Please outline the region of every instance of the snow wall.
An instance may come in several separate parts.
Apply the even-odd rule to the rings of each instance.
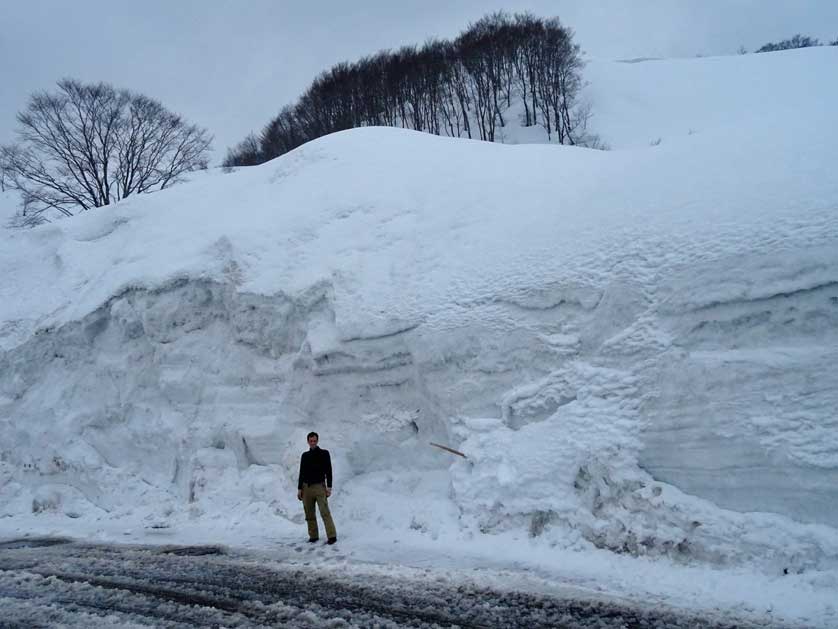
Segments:
[[[137,510],[152,520],[188,512],[194,517],[262,506],[268,514],[299,518],[293,489],[306,432],[315,428],[333,454],[338,481],[359,499],[342,516],[432,531],[441,512],[450,525],[487,532],[518,527],[551,543],[587,544],[640,554],[664,554],[726,562],[745,557],[818,566],[838,558],[838,375],[838,189],[833,152],[838,136],[827,101],[809,97],[767,110],[732,127],[708,125],[650,147],[603,152],[552,146],[509,147],[441,138],[390,129],[361,129],[324,138],[260,167],[207,175],[178,188],[32,231],[5,231],[0,246],[5,275],[0,290],[0,517],[52,510],[73,518],[126,516]],[[362,505],[362,489],[407,472],[428,479],[450,510],[428,511],[419,481],[401,507]],[[806,67],[835,64],[835,50],[777,58]],[[429,447],[431,441],[452,445],[468,455],[464,461]],[[778,130],[775,124],[792,105],[807,109]],[[680,74],[698,61],[671,62]],[[729,64],[771,62],[731,58]]]

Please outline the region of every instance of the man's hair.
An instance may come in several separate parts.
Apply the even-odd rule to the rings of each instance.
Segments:
[[[319,442],[319,435],[315,432],[309,432],[307,436],[307,441],[312,437],[314,437],[318,439]]]

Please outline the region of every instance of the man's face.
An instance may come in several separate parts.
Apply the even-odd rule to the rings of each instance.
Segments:
[[[318,442],[318,438],[314,436],[310,436],[312,437],[308,437],[308,443],[311,449],[317,446]]]

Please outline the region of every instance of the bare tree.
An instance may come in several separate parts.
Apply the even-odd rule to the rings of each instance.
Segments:
[[[492,25],[488,18],[484,18],[459,36],[455,43],[460,52],[465,75],[469,101],[473,105],[480,139],[486,141],[494,141],[497,122],[496,96],[500,86],[495,82],[492,34],[491,29]]]
[[[577,144],[589,118],[589,110],[577,106],[577,98],[583,84],[581,73],[584,63],[579,46],[573,43],[573,30],[563,26],[556,17],[545,22],[545,32],[540,41],[536,88],[539,94],[539,109],[549,137],[555,132],[559,143],[564,144]]]
[[[23,199],[23,216],[29,224],[47,221],[50,209],[65,216],[109,204],[132,195],[163,189],[181,180],[186,173],[207,167],[211,138],[207,131],[188,123],[153,99],[103,83],[86,84],[66,79],[59,82],[57,93],[40,92],[32,95],[25,110],[18,114],[17,144],[0,147],[0,169],[8,187],[19,191]]]
[[[516,14],[514,28],[516,35],[515,39],[518,45],[518,50],[514,57],[514,63],[516,71],[517,89],[525,108],[525,126],[530,126],[537,123],[537,81],[540,41],[544,34],[544,22],[528,13],[523,14]]]
[[[260,140],[252,133],[234,147],[230,149],[221,165],[226,169],[236,166],[248,166],[257,165],[263,162],[260,146]],[[275,127],[276,120],[267,126],[262,135],[264,139]],[[277,120],[281,121],[283,119],[279,118]]]

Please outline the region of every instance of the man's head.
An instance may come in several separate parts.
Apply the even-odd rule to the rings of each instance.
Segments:
[[[319,436],[316,432],[310,432],[307,436],[307,441],[310,448],[314,448],[318,446]]]

